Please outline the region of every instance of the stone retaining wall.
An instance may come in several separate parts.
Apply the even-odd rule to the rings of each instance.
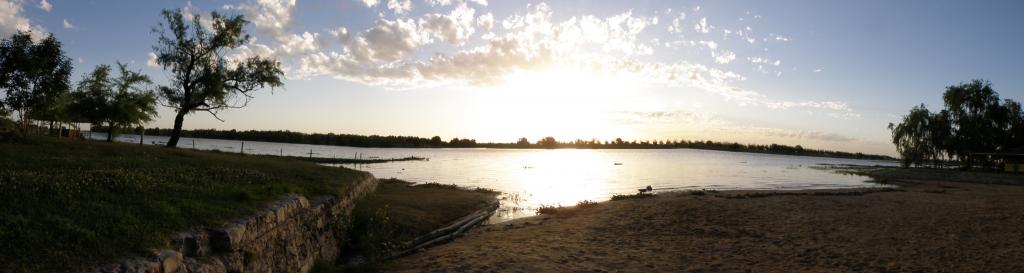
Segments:
[[[376,190],[377,182],[372,175],[367,174],[365,178],[355,182],[351,190],[343,196],[316,197],[311,200],[297,194],[288,194],[251,216],[229,223],[222,227],[199,229],[181,233],[173,237],[170,249],[154,251],[153,256],[132,258],[100,268],[97,272],[112,273],[204,273],[255,272],[309,272],[315,260],[333,261],[339,254],[339,235],[335,225],[343,218],[349,216],[356,200]]]

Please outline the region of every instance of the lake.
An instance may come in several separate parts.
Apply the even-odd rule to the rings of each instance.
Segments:
[[[533,215],[539,206],[571,206],[582,200],[605,201],[615,194],[631,194],[650,184],[656,192],[704,189],[728,190],[737,189],[756,189],[785,190],[863,187],[885,187],[868,181],[867,177],[841,174],[813,168],[821,164],[881,165],[895,166],[897,162],[731,152],[688,149],[612,149],[604,150],[564,149],[544,150],[540,149],[392,148],[370,148],[244,141],[244,153],[251,154],[306,156],[333,158],[397,158],[411,156],[430,158],[428,161],[404,161],[374,164],[342,164],[346,167],[369,172],[379,178],[395,178],[418,183],[432,182],[493,189],[503,192],[501,206],[490,222],[497,222]],[[178,147],[231,152],[241,152],[243,148],[243,141],[194,138],[181,138]],[[164,143],[168,137],[145,136],[142,142],[148,145]],[[123,142],[139,143],[139,135],[122,135],[116,139]],[[104,139],[106,134],[92,133],[92,139]]]

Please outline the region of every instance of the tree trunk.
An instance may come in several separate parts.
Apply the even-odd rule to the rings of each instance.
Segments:
[[[167,143],[165,147],[176,147],[180,137],[184,117],[187,112],[188,111],[183,109],[178,111],[177,115],[175,116],[174,125],[170,138]]]
[[[115,126],[113,122],[108,122],[108,135],[106,141],[109,142],[113,142],[114,129],[114,125]]]
[[[22,129],[23,132],[28,133],[32,133],[30,130],[31,125],[28,119],[28,115],[26,114],[26,110],[27,109],[23,108],[19,111],[20,120]]]

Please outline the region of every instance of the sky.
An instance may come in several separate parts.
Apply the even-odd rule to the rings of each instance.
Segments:
[[[248,44],[225,53],[229,61],[253,55],[279,59],[286,75],[283,88],[260,90],[246,108],[223,111],[219,120],[203,112],[186,116],[184,128],[283,130],[306,132],[456,137],[510,143],[522,136],[534,141],[548,135],[560,139],[683,139],[765,144],[774,143],[867,153],[895,154],[886,125],[898,121],[913,106],[923,103],[933,110],[942,108],[941,94],[947,86],[979,78],[990,80],[1003,99],[1024,100],[1024,18],[1022,1],[648,1],[351,0],[115,1],[0,0],[0,34],[6,37],[20,29],[52,34],[64,43],[66,54],[75,61],[74,81],[96,66],[121,61],[151,76],[157,84],[166,84],[169,74],[156,64],[151,52],[161,9],[171,9],[208,18],[210,12],[244,16],[252,23],[245,29],[254,37]],[[174,113],[163,107],[149,127],[172,127]]]

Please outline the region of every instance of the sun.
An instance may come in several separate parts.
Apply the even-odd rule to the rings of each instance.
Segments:
[[[577,67],[563,65],[515,73],[507,77],[502,84],[484,90],[477,103],[475,126],[484,133],[483,138],[495,141],[510,141],[520,137],[535,138],[545,136],[552,136],[561,141],[596,138],[604,140],[619,137],[629,137],[633,135],[630,128],[614,124],[611,113],[630,107],[627,97],[638,87],[626,78]]]

